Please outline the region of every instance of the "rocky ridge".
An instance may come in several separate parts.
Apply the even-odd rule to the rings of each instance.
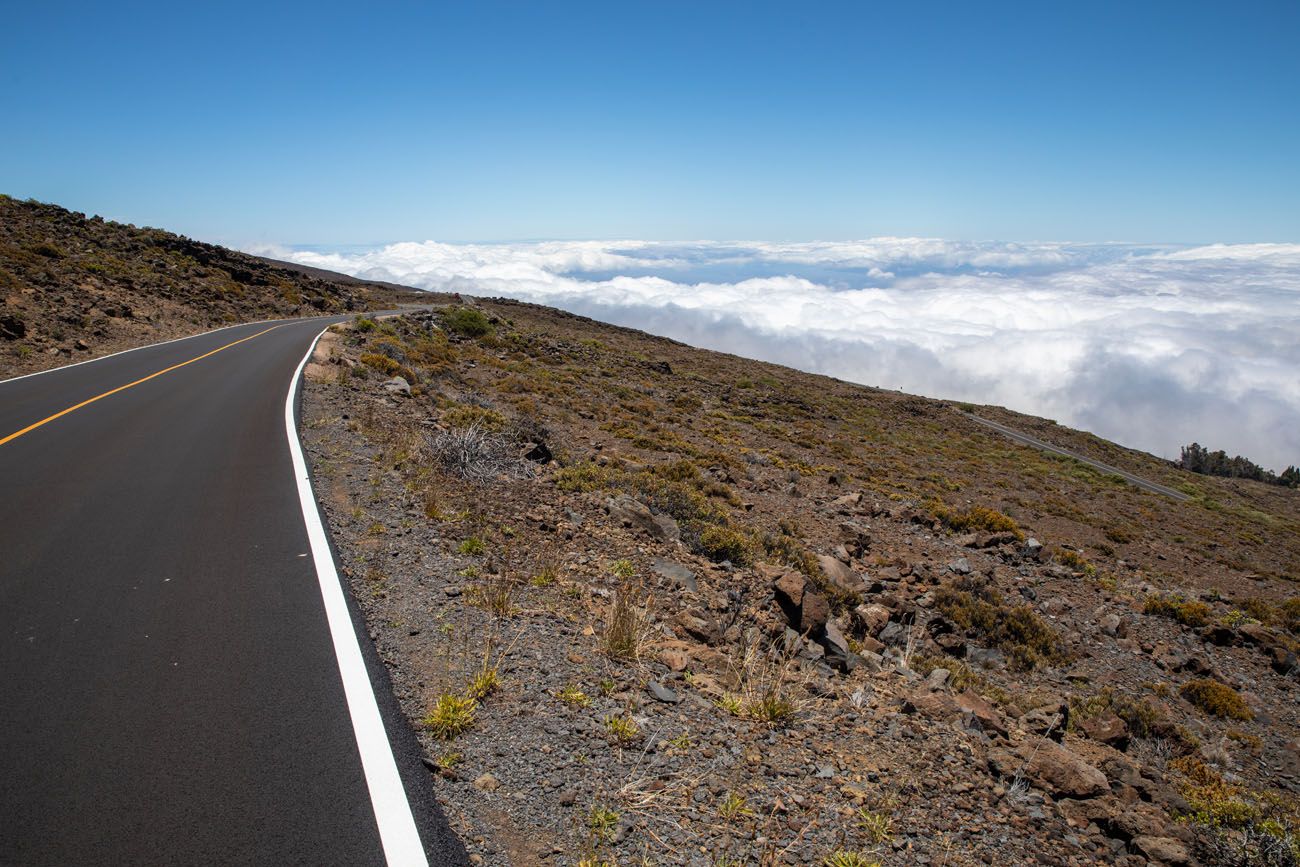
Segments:
[[[262,259],[160,230],[120,224],[46,204],[0,196],[0,379],[239,322],[387,308],[422,296],[414,291],[321,272],[306,273],[294,266]]]

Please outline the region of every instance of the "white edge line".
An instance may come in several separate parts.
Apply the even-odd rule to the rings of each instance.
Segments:
[[[101,361],[121,355],[152,347],[162,346],[177,342],[198,338],[234,328],[276,322],[285,323],[310,319],[315,317],[295,317],[283,319],[269,319],[237,323],[208,331],[158,342],[145,344],[77,362],[50,368],[14,377],[0,381],[0,385],[28,378],[69,369],[75,367]],[[329,316],[338,314],[323,314]]]
[[[285,424],[303,515],[348,707],[387,864],[393,867],[427,867],[427,860],[377,703],[347,606],[324,526],[314,496],[295,422],[294,402],[301,375],[326,327],[314,339],[291,379],[285,405]]]

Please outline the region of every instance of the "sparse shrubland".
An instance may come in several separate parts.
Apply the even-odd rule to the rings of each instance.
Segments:
[[[355,556],[384,564],[382,590],[367,601],[386,613],[373,626],[424,721],[444,694],[459,701],[421,732],[434,765],[458,707],[473,714],[454,742],[463,759],[443,774],[448,809],[482,838],[470,838],[487,863],[536,863],[560,851],[582,853],[587,863],[634,863],[646,853],[700,849],[707,863],[869,863],[890,851],[927,854],[931,863],[1015,862],[1068,853],[1097,864],[1135,849],[1120,813],[1131,807],[1162,841],[1191,847],[1190,835],[1176,833],[1171,803],[1191,805],[1206,816],[1233,817],[1231,805],[1198,791],[1185,796],[1179,762],[1191,756],[1233,768],[1247,804],[1271,795],[1259,768],[1279,764],[1289,723],[1232,718],[1231,695],[1179,683],[1207,672],[1252,685],[1249,703],[1274,707],[1287,671],[1291,596],[1275,592],[1294,519],[1279,505],[1290,492],[1259,488],[1250,502],[1202,477],[1218,505],[1168,503],[1068,459],[1038,454],[953,421],[928,402],[769,369],[513,302],[465,300],[492,328],[476,337],[448,325],[447,311],[341,330],[338,341],[362,372],[322,380],[350,400],[347,423],[307,428],[360,435],[373,449],[359,472],[338,454],[328,458],[350,501],[335,518],[356,537]],[[1087,806],[1102,815],[1065,825],[1071,797],[1034,800],[1053,785],[1028,769],[1041,758],[1086,764],[1143,792],[1138,807],[1097,795]],[[469,431],[496,439],[498,460],[528,462],[531,472],[462,473],[429,439]],[[524,636],[500,667],[461,662],[457,650],[489,623]],[[1208,865],[1211,841],[1258,841],[1270,826],[1265,812],[1216,836],[1197,823],[1196,853]],[[384,399],[377,379],[394,362],[418,376],[420,394]],[[1102,459],[1160,480],[1174,469],[1105,450]],[[1109,448],[1056,426],[1030,431],[1082,450]],[[488,773],[518,800],[473,788]],[[1000,819],[1036,808],[1044,817],[1019,826]],[[887,806],[875,796],[886,786],[900,798]],[[1186,597],[1148,589],[1178,585]],[[1030,534],[1047,547],[1020,544]]]

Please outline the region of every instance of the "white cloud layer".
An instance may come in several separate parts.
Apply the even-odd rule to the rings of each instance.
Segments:
[[[399,243],[363,252],[338,253],[264,248],[256,252],[350,274],[437,290],[533,301],[688,342],[867,384],[938,397],[996,404],[1048,417],[1169,458],[1191,440],[1251,458],[1277,471],[1300,458],[1300,244],[1215,245],[1189,248],[1112,244],[978,243],[912,238],[878,238],[858,242],[764,243],[557,242],[518,244]]]

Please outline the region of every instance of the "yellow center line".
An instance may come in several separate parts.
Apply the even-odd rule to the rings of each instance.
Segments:
[[[145,382],[169,372],[201,360],[231,347],[255,338],[283,326],[283,322],[252,335],[232,342],[186,361],[171,366],[134,381],[89,398],[0,439],[1,446],[27,433],[85,406]]]

